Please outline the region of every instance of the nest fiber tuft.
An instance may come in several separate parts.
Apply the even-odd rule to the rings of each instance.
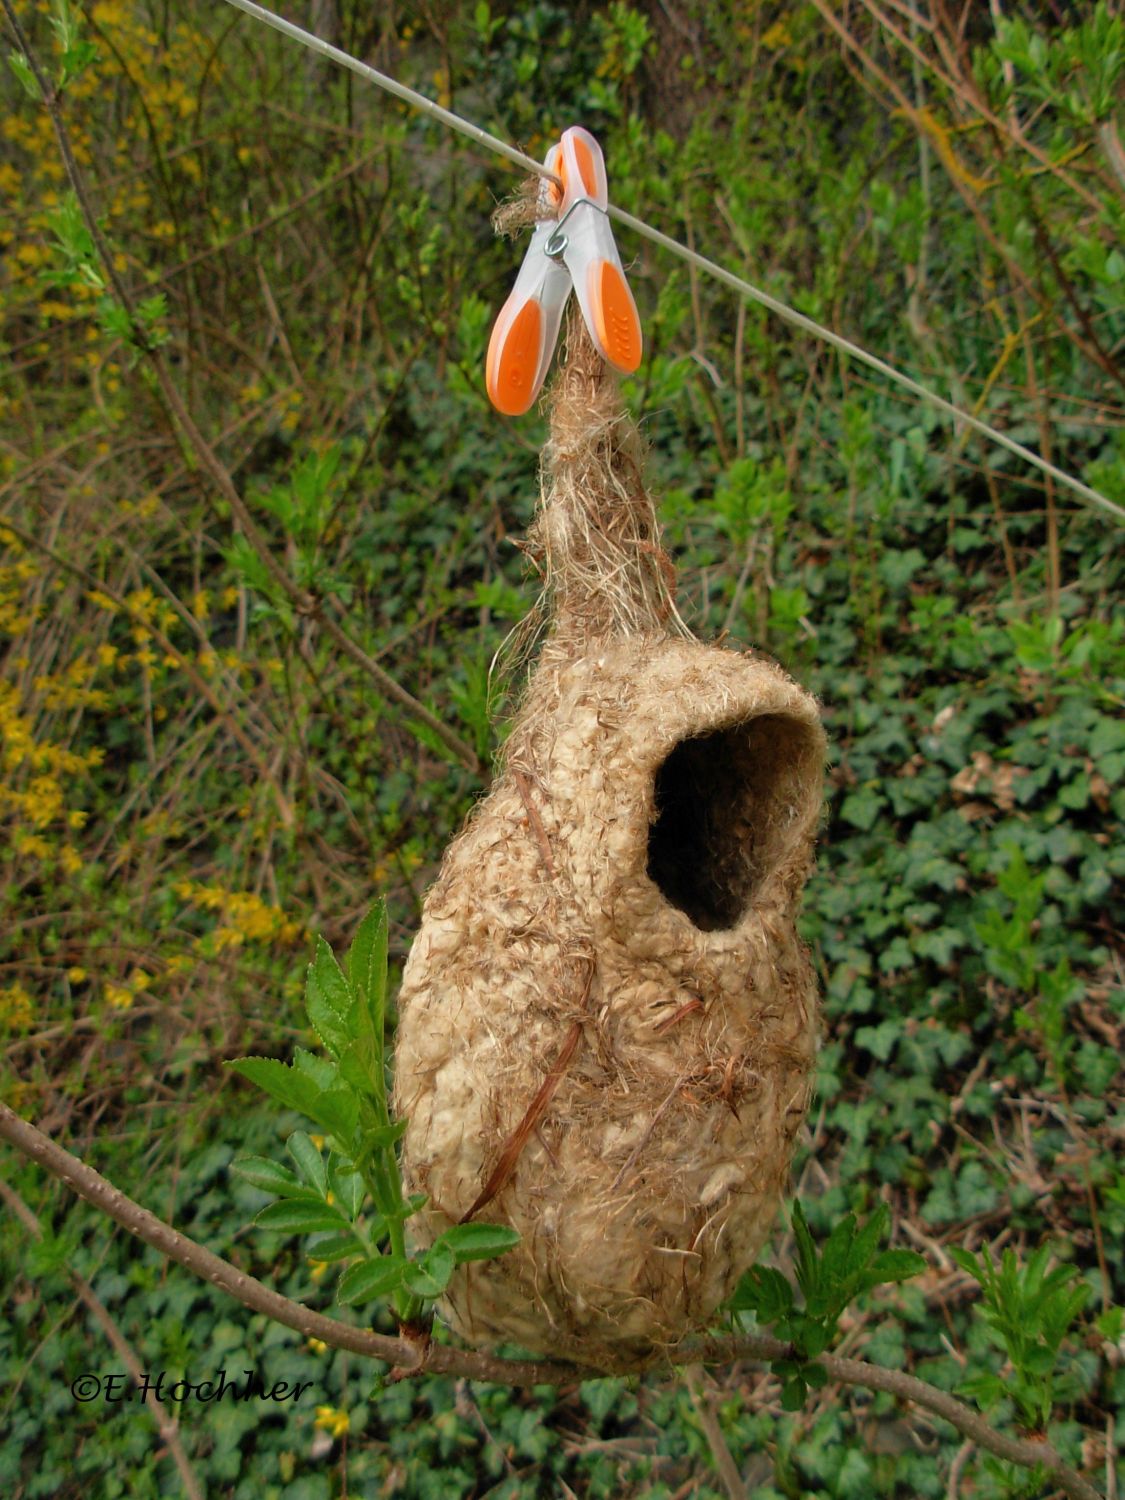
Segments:
[[[544,577],[548,629],[494,787],[447,852],[403,976],[396,1061],[396,1110],[409,1118],[402,1156],[408,1187],[430,1200],[412,1224],[422,1245],[462,1219],[512,1223],[523,1240],[508,1256],[459,1268],[441,1310],[454,1328],[473,1344],[510,1343],[615,1369],[651,1356],[705,1325],[755,1257],[773,1222],[795,1135],[806,1114],[818,1023],[814,976],[793,925],[819,818],[824,741],[814,700],[773,664],[692,640],[675,614],[672,573],[642,474],[638,437],[580,324],[571,321],[567,362],[554,391],[542,504],[528,543]]]

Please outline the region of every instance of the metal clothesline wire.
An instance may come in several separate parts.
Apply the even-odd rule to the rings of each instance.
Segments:
[[[1097,507],[1125,521],[1125,508],[985,422],[951,402],[848,339],[827,328],[740,277],[611,203],[608,214],[618,223],[701,270],[748,299],[760,304],[789,324],[813,335],[871,368],[942,412],[1001,446]],[[225,0],[229,4],[390,93],[471,140],[528,171],[558,183],[559,179],[527,154],[394,79],[251,0]]]

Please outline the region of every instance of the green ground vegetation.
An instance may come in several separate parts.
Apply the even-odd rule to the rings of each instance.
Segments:
[[[0,85],[0,1072],[5,1099],[159,1215],[291,1296],[332,1309],[338,1271],[282,1223],[246,1230],[266,1197],[230,1166],[239,1153],[279,1160],[298,1115],[277,1116],[224,1061],[313,1046],[301,994],[315,934],[343,953],[376,895],[388,903],[391,996],[441,850],[485,785],[513,687],[490,664],[536,595],[517,544],[532,513],[543,419],[500,420],[484,396],[482,351],[522,251],[492,236],[489,213],[517,181],[502,162],[217,2],[94,0],[78,14],[17,0],[15,10],[52,77],[114,268],[141,308],[141,333],[129,325],[70,190],[50,120],[19,60]],[[826,1005],[816,1098],[794,1171],[798,1239],[779,1222],[772,1265],[816,1294],[811,1241],[884,1210],[896,1248],[925,1256],[923,1274],[874,1288],[832,1324],[838,1347],[968,1395],[1010,1431],[1043,1431],[1098,1483],[1125,1430],[1120,1304],[1125,1293],[1120,879],[1125,870],[1125,628],[1120,524],[847,359],[621,232],[646,335],[646,360],[623,391],[643,426],[685,615],[699,632],[768,651],[820,695],[832,745],[826,826],[803,920]],[[603,141],[615,201],[899,365],[1125,504],[1125,155],[1117,127],[1125,38],[1119,3],[1007,0],[1003,5],[782,3],[778,0],[381,6],[326,0],[309,8],[325,35],[540,157],[565,125],[581,121]],[[146,1368],[201,1378],[223,1366],[313,1384],[297,1407],[184,1405],[181,1436],[206,1494],[245,1500],[327,1500],[331,1496],[703,1496],[723,1493],[698,1401],[709,1402],[747,1486],[761,1500],[1040,1495],[1042,1483],[965,1449],[952,1429],[879,1397],[745,1364],[709,1372],[702,1395],[679,1379],[607,1380],[527,1393],[436,1378],[379,1389],[356,1357],[304,1342],[165,1264],[5,1149],[2,1174],[40,1218],[42,1240],[0,1214],[0,1479],[10,1496],[160,1496],[180,1482],[148,1415],[135,1403],[76,1403],[76,1376],[121,1367],[65,1274],[85,1276]],[[286,589],[170,414],[138,339],[167,359],[186,409],[233,476]],[[340,630],[470,749],[458,754],[339,647]],[[769,1275],[755,1304],[761,1323],[798,1316]]]

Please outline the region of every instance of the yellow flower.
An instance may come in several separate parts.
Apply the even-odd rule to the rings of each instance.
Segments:
[[[0,1019],[10,1027],[22,1029],[30,1026],[33,1021],[33,1013],[31,997],[19,982],[0,990]]]
[[[350,1420],[348,1414],[341,1410],[326,1405],[317,1407],[314,1426],[330,1432],[334,1438],[339,1438],[345,1435],[350,1429]]]
[[[191,601],[191,612],[199,621],[206,621],[210,615],[210,590],[202,589],[194,594]]]
[[[323,1279],[329,1268],[329,1262],[320,1260],[310,1257],[309,1262],[311,1269],[311,1278],[314,1283],[318,1283]]]
[[[793,43],[785,21],[779,20],[769,27],[763,34],[761,40],[763,46],[770,50],[775,50]]]
[[[125,987],[110,983],[107,983],[104,988],[105,998],[108,1004],[113,1008],[124,1009],[131,1007],[134,997],[131,991]]]
[[[87,978],[87,971],[80,966],[73,966],[66,971],[66,976],[69,982],[73,984],[82,984]]]
[[[96,654],[100,665],[107,668],[112,667],[116,661],[118,654],[118,647],[108,643],[103,643],[97,647]]]
[[[323,1354],[327,1352],[329,1346],[323,1341],[314,1337],[309,1337],[307,1341],[307,1348],[312,1352],[318,1354]]]

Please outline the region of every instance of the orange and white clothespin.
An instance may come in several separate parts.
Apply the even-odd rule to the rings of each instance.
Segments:
[[[530,408],[541,388],[556,345],[564,307],[573,286],[594,345],[610,365],[621,373],[633,373],[641,363],[642,337],[636,306],[623,272],[609,222],[607,185],[603,154],[594,137],[582,127],[571,127],[548,153],[544,165],[563,182],[562,190],[545,178],[540,187],[540,206],[554,213],[538,222],[514,288],[493,327],[486,360],[486,386],[493,405],[504,415],[521,415]]]

